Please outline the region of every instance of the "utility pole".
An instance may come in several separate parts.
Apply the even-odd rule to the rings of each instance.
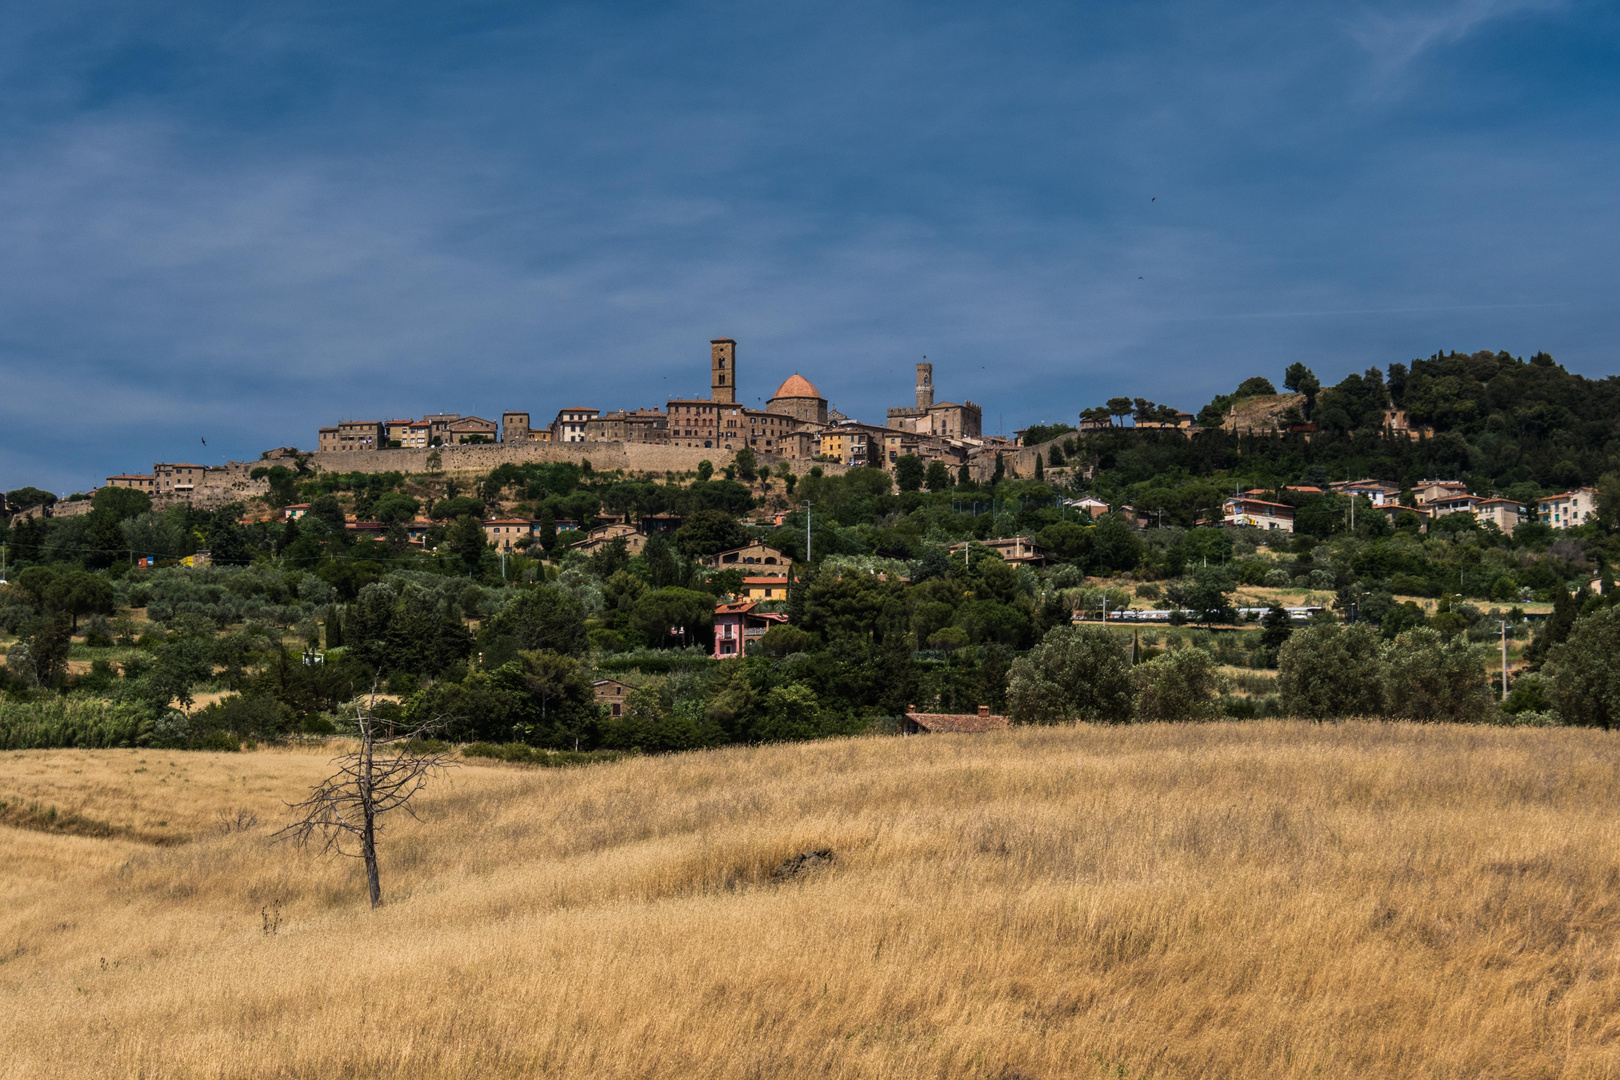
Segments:
[[[812,503],[807,502],[804,504],[806,512],[806,557],[805,561],[808,566],[811,561],[811,546],[812,542],[811,525],[811,513]]]
[[[1505,703],[1508,692],[1508,666],[1507,653],[1506,622],[1504,618],[1501,622],[1501,661],[1502,665],[1501,700]]]

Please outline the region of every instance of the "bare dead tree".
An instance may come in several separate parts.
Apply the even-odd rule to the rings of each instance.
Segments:
[[[360,750],[333,760],[339,771],[314,788],[308,799],[288,806],[297,819],[274,835],[275,841],[290,840],[302,847],[319,840],[322,854],[335,853],[364,860],[372,908],[382,903],[376,848],[380,816],[401,807],[414,818],[418,817],[409,801],[427,785],[429,779],[458,764],[450,755],[418,752],[412,749],[439,727],[437,719],[405,730],[375,716],[375,686],[367,701],[356,705]]]

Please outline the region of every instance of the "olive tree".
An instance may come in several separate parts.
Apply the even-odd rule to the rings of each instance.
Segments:
[[[1576,620],[1566,640],[1550,649],[1543,672],[1549,684],[1549,695],[1555,708],[1567,723],[1609,729],[1620,725],[1620,667],[1615,663],[1620,654],[1620,608],[1612,606]]]
[[[1315,621],[1293,633],[1279,650],[1277,687],[1284,710],[1311,720],[1382,713],[1384,698],[1383,671],[1377,638],[1365,623],[1346,627],[1330,621]]]
[[[1227,680],[1219,672],[1212,657],[1200,648],[1184,647],[1171,650],[1136,667],[1131,673],[1136,695],[1136,719],[1143,722],[1206,721],[1219,719],[1220,711],[1216,699],[1228,686]]]
[[[1436,630],[1420,627],[1401,633],[1383,652],[1386,709],[1390,716],[1417,721],[1479,722],[1485,719],[1493,709],[1482,650],[1469,644],[1463,634],[1450,639]]]
[[[1052,629],[1030,653],[1013,662],[1008,679],[1008,700],[1011,717],[1020,723],[1099,722],[1126,722],[1131,716],[1131,685],[1129,659],[1121,639],[1103,627],[1070,626]]]

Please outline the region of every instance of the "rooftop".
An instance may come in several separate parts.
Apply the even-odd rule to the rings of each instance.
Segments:
[[[772,396],[772,400],[779,398],[803,398],[820,399],[824,397],[814,385],[798,373],[794,373],[780,385]]]

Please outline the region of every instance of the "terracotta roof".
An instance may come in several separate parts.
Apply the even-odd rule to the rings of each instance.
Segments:
[[[779,398],[809,398],[818,399],[823,398],[815,386],[801,375],[795,373],[782,383],[772,396],[772,400]]]
[[[745,614],[752,611],[755,605],[752,601],[736,601],[717,604],[714,614],[718,615],[733,614]]]
[[[785,574],[781,576],[768,576],[746,577],[743,580],[744,584],[761,584],[774,586],[779,585],[784,585],[789,582]]]
[[[938,714],[914,712],[906,712],[905,717],[924,729],[934,733],[977,732],[1006,729],[1009,724],[1008,718],[1002,715],[956,714]]]

